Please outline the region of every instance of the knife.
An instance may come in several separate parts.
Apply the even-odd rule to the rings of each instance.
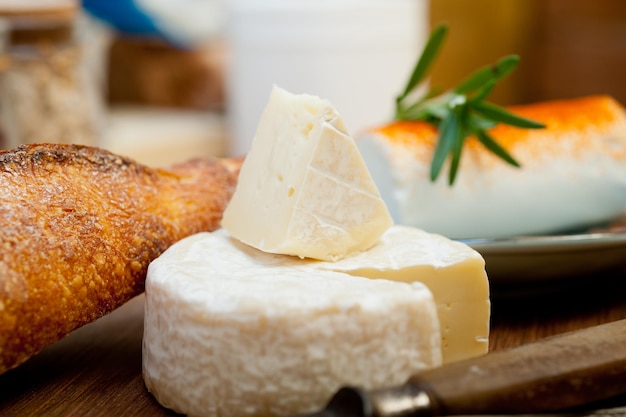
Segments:
[[[626,319],[554,336],[507,350],[492,352],[479,357],[451,363],[416,374],[401,386],[368,391],[358,387],[345,386],[337,391],[324,410],[299,417],[408,417],[495,414],[528,414],[552,412],[585,405],[626,393]]]

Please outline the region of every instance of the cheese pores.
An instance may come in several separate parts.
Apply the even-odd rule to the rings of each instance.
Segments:
[[[294,95],[275,86],[261,119],[251,149],[242,166],[236,190],[223,215],[222,225],[236,238],[263,251],[331,261],[371,247],[392,223],[389,213],[352,138],[348,135],[339,115],[328,101],[309,95]]]
[[[143,374],[146,385],[161,404],[178,412],[194,416],[290,416],[320,408],[334,391],[344,384],[356,384],[369,388],[400,384],[415,372],[441,364],[441,340],[436,308],[430,291],[420,283],[411,284],[369,279],[313,267],[308,263],[292,257],[264,253],[241,243],[222,232],[212,234],[204,233],[179,241],[150,265],[146,285],[146,308],[143,347]]]

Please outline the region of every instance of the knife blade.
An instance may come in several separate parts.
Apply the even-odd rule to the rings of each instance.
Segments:
[[[626,393],[626,319],[554,336],[506,350],[492,352],[479,357],[452,363],[413,375],[404,385],[367,391],[359,387],[346,386],[337,391],[323,411],[298,417],[409,417],[494,414],[539,414],[570,409],[617,396]]]

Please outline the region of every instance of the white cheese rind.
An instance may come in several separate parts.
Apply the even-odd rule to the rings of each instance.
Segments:
[[[328,101],[309,95],[294,95],[275,86],[261,119],[251,148],[242,166],[236,190],[223,215],[222,224],[234,237],[262,251],[325,260],[335,260],[371,247],[392,223],[391,217],[352,138],[348,135],[339,115]]]
[[[178,412],[196,416],[288,416],[314,410],[322,406],[336,389],[345,384],[355,384],[370,388],[400,384],[415,372],[441,364],[441,339],[436,308],[430,291],[420,283],[411,284],[369,279],[308,267],[306,262],[292,257],[268,254],[249,247],[221,232],[195,235],[175,244],[150,265],[146,282],[146,306],[143,345],[143,375],[147,387],[161,404]]]
[[[420,282],[426,285],[434,296],[441,325],[443,363],[452,362],[487,353],[489,345],[490,317],[490,299],[488,278],[485,269],[485,262],[480,254],[465,244],[414,228],[396,225],[390,228],[382,237],[377,245],[367,251],[336,262],[324,262],[310,263],[314,268],[343,272],[362,277],[379,278],[401,282]]]

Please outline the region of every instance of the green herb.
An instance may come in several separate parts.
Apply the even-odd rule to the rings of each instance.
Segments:
[[[447,34],[447,25],[440,25],[433,30],[428,40],[404,91],[396,100],[395,120],[422,120],[438,127],[438,138],[431,164],[430,178],[434,182],[439,175],[446,160],[450,157],[449,184],[453,184],[458,172],[464,143],[466,138],[473,135],[490,151],[508,163],[516,167],[520,167],[519,163],[486,132],[499,123],[525,128],[544,128],[543,124],[517,116],[502,108],[486,100],[493,90],[497,81],[511,73],[519,63],[519,57],[515,55],[503,57],[491,66],[486,66],[476,71],[464,80],[456,88],[440,94],[433,88],[416,100],[410,97],[421,84],[433,62]]]

